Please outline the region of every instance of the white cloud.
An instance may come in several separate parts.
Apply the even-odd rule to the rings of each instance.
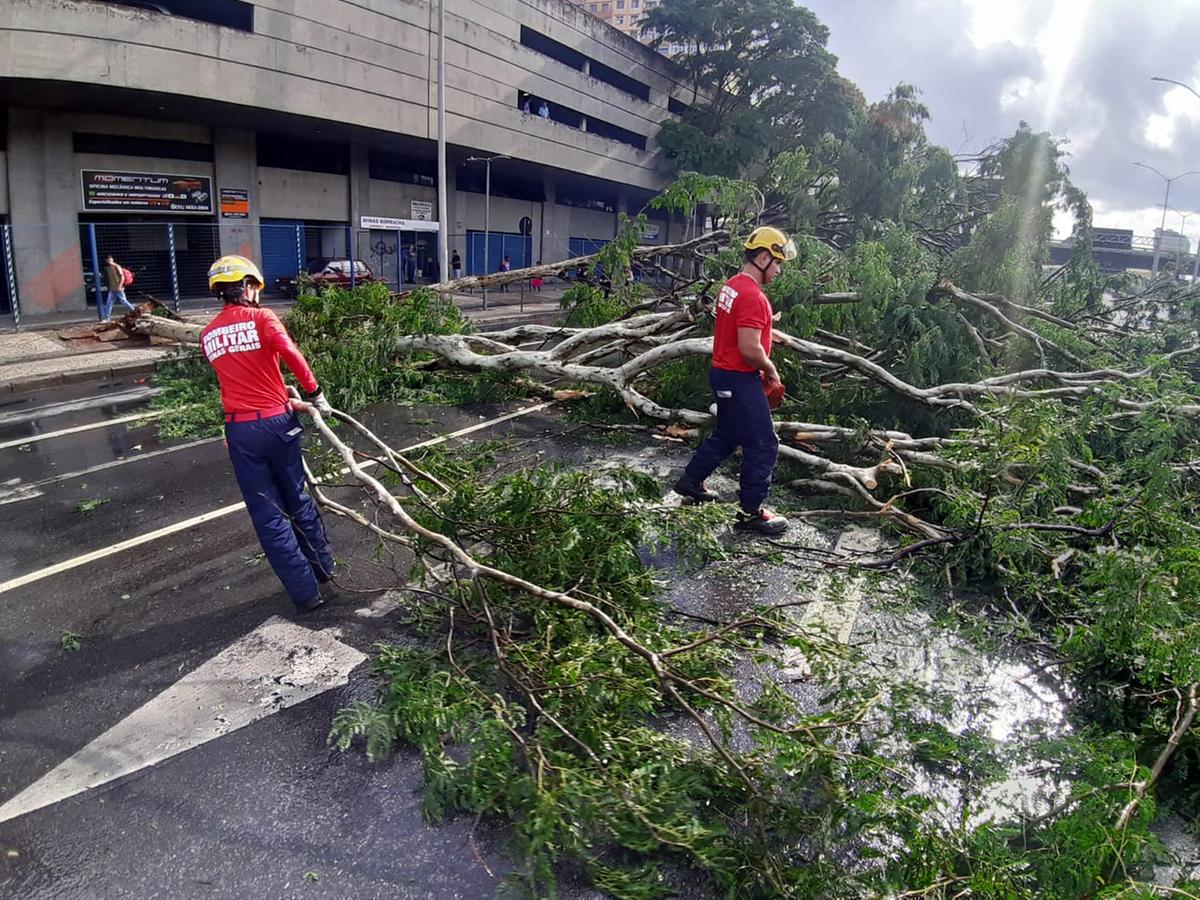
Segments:
[[[1098,223],[1152,233],[1161,212],[1162,182],[1130,165],[1137,160],[1172,175],[1200,165],[1200,98],[1181,88],[1150,81],[1155,74],[1200,87],[1200,70],[1194,48],[1200,45],[1200,18],[1194,0],[1161,0],[1151,6],[1092,0],[811,0],[807,4],[830,29],[829,47],[840,58],[839,69],[862,88],[870,101],[879,99],[899,80],[917,84],[932,115],[930,138],[956,151],[981,148],[1012,133],[1021,120],[1066,140],[1072,178],[1092,199]],[[1172,205],[1185,210],[1200,209],[1200,179],[1180,180],[1172,189]]]

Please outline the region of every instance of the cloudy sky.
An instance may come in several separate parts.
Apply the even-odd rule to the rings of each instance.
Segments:
[[[1151,81],[1151,75],[1170,78],[1200,90],[1200,0],[819,0],[800,0],[830,28],[829,49],[839,57],[839,70],[862,88],[869,102],[880,99],[901,80],[917,85],[932,116],[928,129],[931,138],[955,152],[977,150],[1013,132],[1021,121],[1069,140],[1067,160],[1074,182],[1086,191],[1094,207],[1096,225],[1129,228],[1149,236],[1159,224],[1165,184],[1156,174],[1132,165],[1140,161],[1170,177],[1200,166],[1200,99],[1183,88]],[[1183,213],[1196,213],[1182,229],[1194,239],[1200,236],[1200,177],[1200,173],[1172,183],[1169,205]],[[1180,229],[1181,216],[1168,210],[1166,228]],[[1069,218],[1056,218],[1060,230],[1069,230]]]

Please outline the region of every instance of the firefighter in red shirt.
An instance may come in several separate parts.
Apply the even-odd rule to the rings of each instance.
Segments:
[[[697,450],[673,490],[697,502],[715,501],[719,495],[705,487],[704,480],[740,446],[743,452],[740,479],[738,529],[773,536],[787,530],[788,521],[761,506],[767,495],[779,448],[767,393],[782,397],[782,383],[771,359],[773,310],[762,289],[779,275],[781,263],[796,258],[796,246],[780,229],[765,226],[754,229],[744,246],[744,262],[740,272],[725,283],[717,297],[710,384],[717,401],[716,427]]]
[[[201,347],[219,379],[227,444],[235,475],[266,557],[298,610],[313,610],[324,601],[317,584],[330,581],[335,567],[322,518],[305,487],[300,438],[303,429],[291,405],[278,363],[282,358],[302,387],[305,399],[323,413],[332,412],[309,366],[275,312],[259,307],[259,296],[265,282],[255,263],[239,255],[218,258],[208,272],[210,290],[225,303],[223,309],[201,332]]]

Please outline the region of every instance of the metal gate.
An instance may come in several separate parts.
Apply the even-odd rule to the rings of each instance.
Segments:
[[[265,289],[267,293],[276,293],[276,278],[296,276],[301,270],[306,257],[305,248],[304,225],[300,221],[274,220],[261,222],[260,231],[262,254],[262,270],[266,284]]]
[[[501,262],[505,256],[511,257],[511,267],[514,269],[527,267],[533,264],[532,253],[532,238],[519,234],[491,231],[487,236],[487,246],[488,260],[484,263],[485,235],[483,231],[468,230],[467,235],[466,275],[482,275],[499,271]]]

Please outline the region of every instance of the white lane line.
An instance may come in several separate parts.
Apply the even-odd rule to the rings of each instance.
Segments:
[[[840,598],[828,599],[832,577],[825,572],[814,578],[812,589],[814,600],[806,606],[798,624],[802,631],[812,633],[844,645],[848,644],[864,603],[867,578],[862,575],[847,576]],[[863,527],[853,526],[842,532],[834,548],[838,555],[859,551],[875,551],[881,549],[881,541],[879,533]],[[811,667],[803,652],[795,648],[789,648],[783,655],[783,668],[790,677],[804,677],[811,674]]]
[[[244,502],[238,502],[162,528],[149,533],[125,540],[0,583],[0,594],[93,562],[124,551],[191,528],[244,509]],[[404,453],[436,445],[526,415],[546,409],[558,402],[551,400],[526,408],[403,448],[399,452]],[[350,469],[344,468],[338,474],[346,474]]]
[[[221,437],[214,437],[197,440],[95,465],[75,472],[61,474],[28,483],[20,483],[18,479],[6,482],[0,488],[0,505],[31,499],[44,494],[40,489],[47,486],[113,468],[220,441]]]
[[[138,387],[102,396],[87,397],[76,400],[53,403],[35,408],[0,414],[0,426],[6,426],[68,413],[109,406],[122,405],[148,399],[161,392],[160,388]]]
[[[336,640],[337,630],[313,631],[278,617],[273,617],[188,674],[0,807],[0,823],[40,809],[159,763],[346,683],[350,672],[367,658],[363,653]]]
[[[151,420],[166,414],[170,410],[150,410],[140,413],[60,430],[55,432],[33,435],[0,443],[0,450],[26,445],[101,428],[105,428],[140,420]]]

